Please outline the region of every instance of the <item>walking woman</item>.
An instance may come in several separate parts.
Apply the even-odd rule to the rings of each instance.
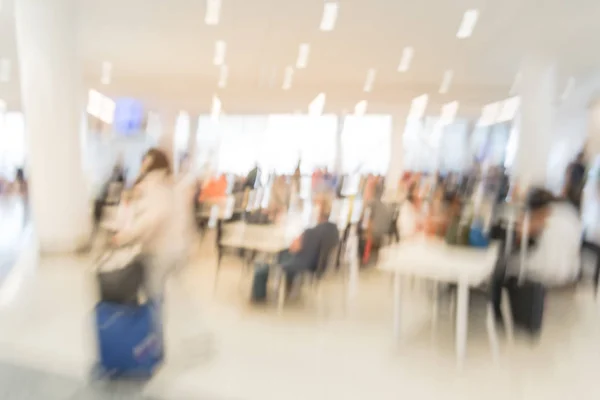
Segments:
[[[153,316],[157,334],[163,344],[163,319],[162,306],[164,302],[164,295],[167,278],[185,258],[187,248],[185,244],[186,238],[182,233],[181,218],[177,218],[174,213],[179,212],[175,206],[176,199],[169,161],[164,153],[157,149],[150,149],[143,158],[141,169],[133,190],[131,203],[133,218],[113,237],[113,243],[119,246],[129,244],[140,244],[142,248],[141,254],[145,261],[144,288],[149,299],[153,300],[155,307]]]

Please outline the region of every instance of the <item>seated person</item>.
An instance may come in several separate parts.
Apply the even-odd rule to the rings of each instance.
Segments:
[[[226,196],[227,188],[228,184],[225,174],[223,174],[217,179],[213,179],[209,180],[203,188],[200,195],[199,201],[202,202],[210,200],[214,200]]]
[[[285,176],[276,177],[271,188],[269,203],[269,212],[271,216],[271,219],[275,220],[279,215],[287,209],[289,203],[289,199],[290,195],[288,185]]]
[[[302,272],[307,271],[318,273],[323,272],[318,270],[320,257],[323,255],[327,256],[335,247],[338,243],[339,237],[337,226],[329,221],[330,209],[330,205],[324,201],[320,208],[319,219],[317,225],[304,231],[301,236],[294,240],[288,251],[280,253],[280,263],[282,268],[286,274],[288,289],[297,275]],[[268,267],[266,265],[256,271],[256,274],[268,274]]]
[[[365,249],[366,243],[370,240],[372,244],[372,251],[374,254],[376,260],[377,253],[383,242],[384,237],[389,233],[393,214],[391,209],[387,205],[383,203],[381,199],[383,192],[383,188],[377,187],[374,192],[373,199],[369,205],[370,212],[368,221],[366,221],[366,230],[362,234],[359,241],[359,250],[361,258],[363,257]]]
[[[408,191],[406,201],[403,202],[400,210],[398,222],[398,229],[401,238],[409,238],[418,234],[422,228],[421,224],[422,216],[418,201],[417,194],[418,190],[417,185],[412,183]]]
[[[494,226],[490,234],[490,238],[500,240],[502,244],[499,250],[499,258],[491,282],[491,294],[496,316],[499,320],[501,314],[500,310],[501,294],[501,289],[505,282],[518,276],[519,272],[519,264],[521,244],[521,239],[527,236],[528,258],[529,262],[532,256],[542,249],[539,243],[543,233],[546,229],[547,222],[551,214],[551,206],[554,199],[553,195],[546,190],[534,188],[529,193],[526,199],[526,206],[529,213],[529,226],[525,236],[523,220],[515,222],[513,241],[510,254],[506,255],[505,250],[507,239],[507,230],[500,226]],[[528,261],[528,269],[530,265]]]

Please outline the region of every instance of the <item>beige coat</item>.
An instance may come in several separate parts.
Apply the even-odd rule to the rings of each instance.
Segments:
[[[167,275],[175,269],[180,263],[184,261],[187,254],[189,236],[185,231],[185,218],[180,214],[186,211],[179,207],[177,192],[170,178],[161,171],[153,171],[144,178],[137,186],[135,190],[135,197],[132,203],[133,215],[131,222],[118,233],[121,243],[139,243],[142,248],[142,253],[147,256],[149,261],[148,265],[149,269],[148,278],[149,289],[156,295],[162,294]]]

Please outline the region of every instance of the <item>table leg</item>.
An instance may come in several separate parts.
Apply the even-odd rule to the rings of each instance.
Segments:
[[[436,336],[435,335],[437,331],[437,326],[439,315],[439,282],[435,281],[432,284],[432,303],[433,301],[432,308],[432,321],[431,325],[432,331],[432,336]]]
[[[456,343],[457,361],[460,368],[463,365],[466,353],[467,334],[468,322],[469,288],[467,283],[463,281],[458,283],[457,294],[457,305],[456,328]]]
[[[393,316],[393,326],[394,338],[396,341],[400,338],[401,330],[401,276],[399,272],[395,272],[394,277],[394,293]]]

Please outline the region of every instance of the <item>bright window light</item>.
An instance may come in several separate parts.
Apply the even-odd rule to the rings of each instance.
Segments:
[[[466,11],[463,17],[458,31],[456,37],[462,39],[470,37],[472,34],[478,19],[479,15],[479,11],[475,9],[471,9]]]
[[[337,2],[326,2],[324,5],[323,15],[322,18],[320,28],[323,31],[331,31],[334,29],[338,15],[339,5]]]
[[[308,110],[308,114],[311,116],[319,116],[323,114],[326,98],[326,97],[325,93],[320,93],[320,94],[316,96],[314,100],[310,103]]]
[[[285,68],[284,79],[282,87],[283,90],[288,90],[291,88],[294,71],[293,67],[289,66]]]
[[[211,114],[211,118],[213,122],[218,122],[222,109],[222,104],[220,99],[215,95],[212,100]]]
[[[448,93],[453,77],[453,71],[451,70],[446,70],[443,75],[443,77],[441,85],[439,89],[439,94],[444,94]]]
[[[4,113],[5,112],[7,108],[7,104],[5,100],[1,99],[0,100],[0,113]]]
[[[354,111],[354,114],[357,116],[365,116],[368,104],[369,103],[365,100],[362,100],[356,104]]]
[[[366,92],[370,92],[372,91],[376,75],[376,70],[372,68],[367,71],[367,74],[365,82],[363,89]]]
[[[227,86],[228,76],[228,72],[229,70],[227,65],[221,65],[219,73],[219,77],[218,86],[220,88],[224,88]]]
[[[116,109],[115,101],[109,98],[104,96],[102,103],[100,112],[99,119],[108,124],[112,124],[114,119],[115,107]]]
[[[221,40],[217,40],[215,44],[215,51],[213,63],[219,66],[223,64],[225,59],[226,51],[226,45],[225,41]]]
[[[206,8],[205,23],[211,26],[218,25],[220,20],[221,4],[221,0],[206,0],[207,2]]]
[[[296,64],[296,68],[299,69],[303,69],[307,67],[307,64],[310,51],[310,45],[306,43],[302,43],[304,44],[300,44],[299,49],[298,56]]]
[[[409,70],[414,54],[414,49],[411,47],[405,47],[403,50],[401,60],[397,70],[400,72],[406,72]]]

